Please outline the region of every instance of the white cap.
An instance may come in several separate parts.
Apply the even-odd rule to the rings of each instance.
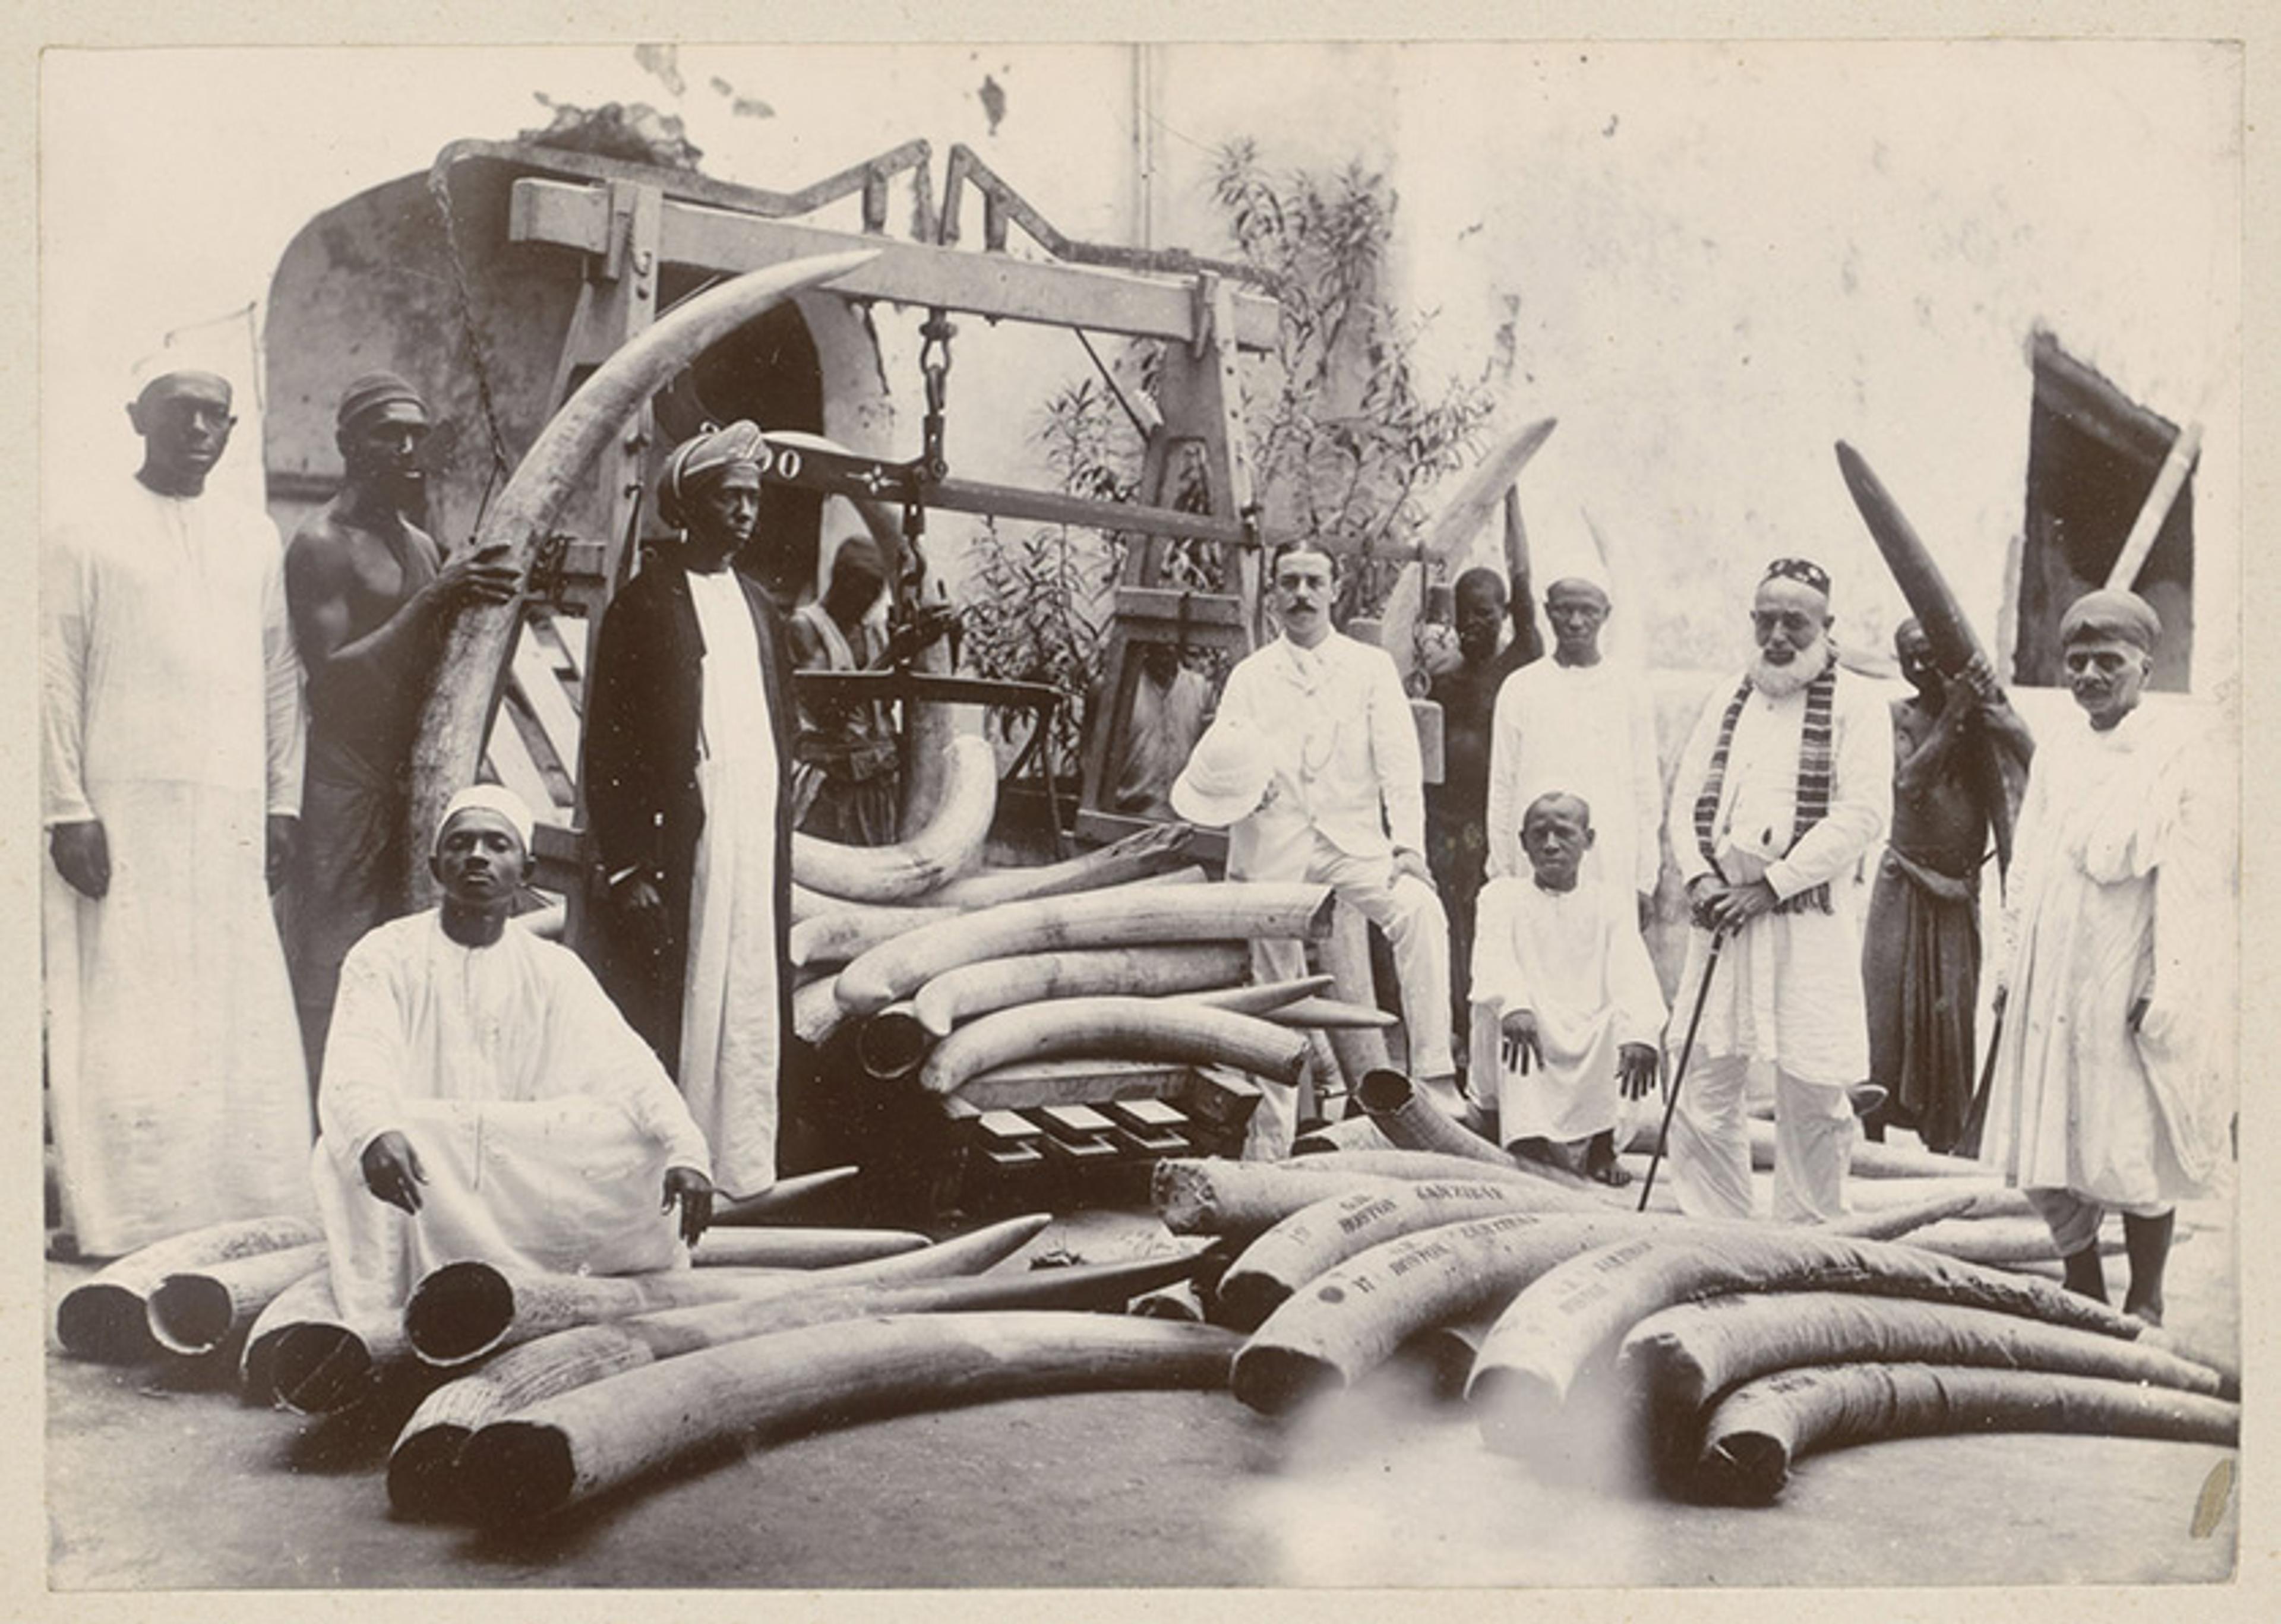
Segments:
[[[456,793],[447,804],[437,827],[431,846],[440,846],[444,832],[454,816],[462,811],[475,809],[488,811],[505,819],[513,826],[522,841],[526,855],[530,854],[535,829],[535,817],[526,803],[513,792],[499,785],[476,784]]]
[[[1224,828],[1255,811],[1264,798],[1272,774],[1272,755],[1266,742],[1249,724],[1224,715],[1217,719],[1199,740],[1169,794],[1173,809],[1187,822],[1202,827]]]

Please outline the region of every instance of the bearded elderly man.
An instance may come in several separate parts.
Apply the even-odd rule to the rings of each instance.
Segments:
[[[1682,1079],[1672,1142],[1673,1184],[1683,1211],[1709,1218],[1751,1215],[1751,1152],[1743,1098],[1751,1062],[1772,1064],[1775,1079],[1776,1141],[1775,1215],[1780,1221],[1825,1221],[1841,1215],[1855,1123],[1847,1087],[1866,1074],[1868,1061],[1853,882],[1858,868],[1890,821],[1892,746],[1888,706],[1867,684],[1840,673],[1830,641],[1829,577],[1809,560],[1775,561],[1756,591],[1751,619],[1760,657],[1731,691],[1713,693],[1682,757],[1674,778],[1667,835],[1687,888],[1693,923],[1677,1006],[1699,994],[1703,1010],[1691,1065]]]
[[[318,1103],[323,1133],[312,1164],[338,1305],[352,1324],[392,1314],[427,1270],[458,1258],[550,1271],[620,1273],[676,1266],[701,1232],[712,1203],[707,1142],[659,1062],[570,950],[535,937],[507,916],[527,871],[532,814],[511,792],[480,785],[452,799],[441,823],[429,861],[444,895],[437,909],[378,926],[353,947],[344,963]]]
[[[1215,723],[1173,788],[1172,805],[1189,821],[1230,826],[1226,873],[1233,879],[1328,884],[1340,899],[1386,931],[1393,947],[1411,1069],[1422,1091],[1453,1117],[1460,1111],[1452,1053],[1448,924],[1426,864],[1422,767],[1412,715],[1392,660],[1384,651],[1345,638],[1331,627],[1332,561],[1321,547],[1298,543],[1282,551],[1272,572],[1273,600],[1282,635],[1239,662],[1227,677]],[[1255,1120],[1247,1156],[1287,1155],[1296,1124],[1294,1092],[1269,1085]],[[1259,765],[1257,777],[1225,794],[1215,765],[1214,734],[1239,731]],[[1304,976],[1303,945],[1282,940],[1254,943],[1255,969],[1263,980]]]
[[[75,491],[43,555],[40,601],[43,808],[53,867],[42,898],[48,1099],[72,1233],[81,1255],[109,1257],[207,1224],[304,1208],[309,1123],[308,1081],[270,899],[290,858],[302,781],[298,682],[275,527],[259,509],[206,489],[234,426],[230,385],[213,374],[176,369],[151,377],[128,411],[144,448],[137,475]]]

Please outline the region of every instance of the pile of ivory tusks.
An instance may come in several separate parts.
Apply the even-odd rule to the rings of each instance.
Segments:
[[[1388,1017],[1373,1006],[1360,916],[1346,916],[1323,885],[1213,883],[1181,861],[1190,830],[1163,824],[1067,861],[1037,867],[981,869],[976,863],[994,807],[996,784],[988,745],[969,737],[951,741],[937,810],[916,832],[893,847],[861,849],[796,835],[791,959],[794,967],[793,1030],[816,1045],[852,1020],[862,1071],[881,1083],[915,1079],[928,1094],[948,1096],[997,1069],[1044,1060],[1149,1060],[1231,1069],[1292,1084],[1326,1039],[1318,1068],[1341,1067],[1350,1080],[1385,1061]],[[1264,986],[1249,986],[1250,941],[1288,938],[1315,944],[1324,973]]]
[[[1214,1235],[1243,1247],[1211,1286],[1205,1317],[1249,1334],[1231,1376],[1237,1399],[1277,1415],[1354,1384],[1403,1349],[1425,1361],[1442,1393],[1462,1393],[1488,1447],[1558,1472],[1608,1458],[1648,1466],[1674,1493],[1746,1504],[1772,1503],[1796,1460],[1815,1450],[1923,1434],[1990,1430],[2085,1432],[2232,1444],[2238,1432],[2238,1379],[2228,1365],[2174,1351],[2159,1331],[2027,1272],[2053,1254],[2023,1226],[2022,1200],[1962,1161],[1883,1146],[1856,1160],[1855,1215],[1820,1228],[1691,1221],[1514,1159],[1425,1105],[1397,1073],[1369,1076],[1360,1094],[1372,1129],[1334,1137],[1380,1148],[1331,1150],[1271,1166],[1208,1160],[1160,1162],[1153,1183],[1157,1212],[1174,1233]]]
[[[152,1356],[190,1326],[210,1334],[209,1290],[225,1294],[248,1397],[312,1417],[417,1401],[390,1454],[387,1492],[399,1515],[491,1523],[545,1516],[668,1465],[897,1412],[1066,1391],[1150,1388],[1225,1388],[1240,1335],[1219,1327],[1123,1315],[1128,1303],[1192,1275],[1203,1261],[1201,1245],[1179,1243],[1131,1259],[1048,1268],[1000,1269],[1052,1221],[1034,1213],[937,1243],[893,1232],[777,1229],[733,1232],[737,1257],[764,1256],[769,1240],[785,1241],[779,1266],[696,1268],[620,1277],[527,1273],[467,1261],[441,1266],[418,1283],[399,1322],[353,1322],[340,1313],[313,1226],[295,1218],[225,1226],[174,1239],[122,1260],[69,1293],[58,1311],[58,1338],[75,1356],[122,1361]]]

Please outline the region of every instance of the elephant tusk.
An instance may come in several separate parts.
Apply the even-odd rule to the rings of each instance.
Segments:
[[[1048,1214],[1032,1214],[1011,1218],[949,1241],[892,1256],[809,1270],[769,1272],[723,1270],[673,1270],[614,1277],[551,1274],[504,1269],[478,1262],[460,1262],[433,1271],[414,1288],[403,1313],[406,1335],[422,1361],[448,1369],[563,1328],[669,1308],[780,1295],[831,1286],[936,1279],[979,1272],[1019,1250],[1051,1221]]]
[[[870,903],[908,903],[939,885],[977,860],[996,811],[997,766],[989,741],[968,735],[952,739],[947,746],[944,785],[932,816],[912,834],[893,845],[869,847],[848,846],[796,831],[792,838],[793,872],[801,884],[826,895]]]
[[[1366,1006],[1375,1002],[1374,979],[1371,963],[1366,919],[1350,906],[1341,902],[1334,910],[1331,930],[1317,949],[1321,967],[1333,976],[1333,994],[1341,1000]],[[1391,1055],[1382,1032],[1334,1027],[1326,1033],[1348,1088],[1356,1090],[1371,1072],[1391,1066]]]
[[[1792,1367],[1901,1361],[2036,1371],[2153,1385],[2215,1396],[2231,1396],[2220,1372],[2152,1346],[1982,1309],[1836,1292],[1800,1292],[1772,1295],[1740,1294],[1663,1309],[1636,1324],[1621,1342],[1616,1366],[1620,1388],[1639,1406],[1659,1458],[1670,1463],[1696,1455],[1706,1407],[1728,1389]]]
[[[1010,902],[921,927],[862,955],[839,974],[837,996],[850,1013],[869,1014],[907,996],[944,971],[985,960],[1071,947],[1104,947],[1145,944],[1310,937],[1326,927],[1332,893],[1322,885],[1225,882],[1217,884],[1133,887]]]
[[[1101,1310],[1119,1307],[1138,1295],[1186,1277],[1199,1267],[1201,1254],[1190,1252],[1105,1264],[888,1285],[854,1285],[657,1312],[561,1331],[513,1349],[430,1394],[404,1427],[390,1452],[388,1479],[391,1505],[402,1513],[433,1517],[457,1510],[452,1465],[460,1447],[476,1430],[544,1399],[620,1372],[756,1335],[888,1313],[962,1312],[1016,1309]]]
[[[474,547],[506,545],[514,567],[526,572],[582,474],[647,398],[706,349],[802,290],[830,282],[876,257],[876,251],[864,250],[803,259],[746,273],[685,301],[609,355],[545,425],[484,517]],[[449,797],[474,781],[522,611],[520,601],[463,609],[449,622],[422,707],[409,770],[411,788],[404,827],[407,850],[426,851]],[[437,896],[437,883],[423,864],[410,865],[414,907],[428,906]]]
[[[1002,1398],[1075,1391],[1223,1386],[1238,1337],[1218,1327],[1124,1316],[1003,1311],[975,1314],[886,1316],[752,1337],[608,1378],[540,1402],[474,1434],[457,1458],[463,1500],[489,1524],[514,1523],[546,1516],[667,1465],[740,1444],[747,1448],[862,1419]]]
[[[1218,1321],[1248,1332],[1258,1328],[1276,1309],[1311,1281],[1367,1249],[1414,1233],[1513,1210],[1527,1210],[1533,1191],[1516,1183],[1481,1179],[1419,1182],[1385,1191],[1367,1191],[1329,1197],[1284,1218],[1254,1240],[1226,1272],[1217,1290]]]
[[[1097,1058],[1172,1060],[1197,1065],[1219,1064],[1295,1084],[1306,1056],[1305,1038],[1255,1017],[1167,1000],[1103,996],[1053,1001],[993,1012],[955,1031],[934,1048],[919,1071],[921,1087],[936,1096],[951,1094],[971,1079],[994,1068],[1032,1060],[1076,1056]]]
[[[1230,986],[1185,994],[1178,1001],[1264,1017],[1294,1005],[1331,986],[1333,978],[1327,973],[1267,983]]]
[[[810,1271],[906,1255],[930,1246],[929,1237],[913,1231],[769,1226],[707,1230],[692,1249],[692,1264],[698,1268],[725,1267]]]
[[[1097,994],[1158,995],[1229,986],[1249,972],[1249,950],[1242,942],[1223,941],[1033,953],[965,963],[931,978],[912,994],[912,1014],[932,1037],[947,1036],[960,1020],[1001,1009],[1047,1000]]]
[[[1281,1414],[1321,1394],[1345,1388],[1380,1364],[1407,1338],[1430,1326],[1473,1315],[1512,1300],[1532,1282],[1567,1260],[1628,1237],[1643,1237],[1674,1223],[1668,1217],[1615,1211],[1589,1214],[1512,1210],[1420,1230],[1369,1249],[1316,1278],[1271,1313],[1237,1357],[1231,1384],[1237,1398],[1261,1413]]]
[[[1057,862],[1031,867],[981,868],[946,882],[923,898],[928,903],[970,910],[1011,901],[1106,888],[1156,875],[1178,867],[1194,832],[1187,824],[1156,824],[1095,849]]]
[[[322,1233],[313,1220],[285,1216],[226,1222],[172,1237],[119,1258],[67,1292],[56,1308],[55,1329],[63,1349],[73,1357],[106,1362],[128,1362],[146,1358],[159,1351],[149,1333],[147,1294],[168,1275],[319,1241]]]
[[[2138,1320],[2037,1279],[1960,1263],[1907,1245],[1798,1230],[1735,1225],[1644,1235],[1563,1264],[1513,1299],[1480,1354],[1467,1393],[1486,1442],[1500,1451],[1518,1454],[1558,1434],[1570,1394],[1589,1362],[1648,1315],[1682,1302],[1729,1293],[1835,1289],[1983,1307],[2130,1340],[2141,1328]]]
[[[1780,1496],[1795,1460],[1817,1450],[1885,1439],[1963,1432],[2043,1432],[2159,1438],[2227,1446],[2238,1445],[2239,1404],[2206,1396],[2082,1375],[1929,1365],[1872,1364],[1788,1370],[1747,1384],[1724,1399],[1710,1419],[1693,1485],[1701,1497],[1727,1504],[1767,1505]]]
[[[323,1243],[311,1243],[169,1274],[151,1291],[145,1308],[152,1339],[170,1352],[193,1357],[214,1351],[236,1331],[245,1328],[262,1309],[294,1282],[326,1266],[327,1254]]]
[[[797,1210],[816,1197],[845,1186],[860,1176],[862,1169],[850,1165],[830,1168],[783,1179],[751,1196],[732,1200],[715,1192],[710,1222],[714,1227],[745,1226],[775,1221],[784,1211]]]

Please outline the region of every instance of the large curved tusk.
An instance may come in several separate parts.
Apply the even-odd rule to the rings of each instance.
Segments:
[[[1162,1059],[1194,1064],[1220,1064],[1295,1084],[1307,1055],[1304,1037],[1252,1017],[1165,1000],[1102,996],[1059,1000],[998,1011],[979,1017],[942,1040],[929,1055],[919,1073],[921,1087],[931,1094],[947,1096],[985,1071],[1028,1061],[1065,1056],[1111,1059]]]
[[[1208,940],[1244,941],[1268,937],[1308,938],[1325,929],[1333,893],[1323,885],[1226,882],[1211,885],[1132,887],[1007,903],[922,927],[867,953],[848,965],[839,977],[838,997],[851,1013],[868,1014],[913,994],[929,980],[954,968],[987,959],[1059,949]]]
[[[1030,867],[982,868],[944,883],[921,899],[930,903],[970,909],[1012,901],[1101,889],[1156,875],[1179,867],[1194,832],[1187,824],[1155,824],[1101,847],[1057,862]]]
[[[1705,1409],[1718,1395],[1745,1382],[1796,1366],[1903,1361],[2030,1370],[2144,1383],[2216,1396],[2228,1396],[2221,1373],[2158,1348],[1977,1308],[1832,1292],[1726,1295],[1663,1310],[1643,1320],[1624,1337],[1616,1360],[1620,1387],[1643,1409],[1659,1458],[1667,1462],[1696,1453]]]
[[[321,1268],[288,1287],[263,1310],[249,1330],[241,1365],[242,1387],[250,1401],[282,1407],[304,1415],[330,1414],[347,1409],[373,1393],[387,1367],[401,1361],[407,1352],[398,1325],[386,1320],[354,1324],[341,1312],[333,1295],[329,1268]]]
[[[1326,1153],[1342,1151],[1393,1151],[1401,1149],[1365,1115],[1357,1115],[1330,1123],[1295,1137],[1291,1150],[1294,1160],[1306,1159]]]
[[[706,349],[803,289],[830,282],[876,257],[877,251],[863,250],[802,259],[747,273],[686,300],[608,356],[545,426],[487,513],[473,545],[506,545],[514,568],[526,570],[584,470],[646,398]],[[446,626],[412,752],[405,837],[408,851],[425,852],[450,796],[474,781],[522,610],[519,601],[461,609]],[[410,864],[414,905],[432,903],[437,886],[425,864]]]
[[[1326,997],[1307,996],[1266,1009],[1264,1017],[1277,1025],[1308,1030],[1368,1029],[1382,1032],[1397,1025],[1397,1017],[1375,1007]]]
[[[1975,1192],[1965,1190],[1916,1201],[1852,1212],[1829,1226],[1829,1232],[1869,1240],[1897,1240],[1973,1211],[1980,1198]]]
[[[1294,1005],[1330,986],[1333,979],[1327,973],[1266,983],[1225,986],[1183,994],[1178,1001],[1264,1017]]]
[[[709,1221],[714,1227],[746,1226],[776,1222],[781,1216],[854,1180],[861,1175],[862,1168],[847,1164],[785,1178],[748,1197],[734,1200],[715,1192]]]
[[[1528,423],[1488,451],[1440,509],[1419,546],[1420,556],[1447,563],[1460,555],[1502,503],[1505,493],[1558,425],[1556,418],[1546,418]]]
[[[1857,1365],[1789,1370],[1745,1385],[1721,1402],[1709,1421],[1693,1487],[1705,1499],[1736,1504],[1767,1504],[1780,1496],[1794,1461],[1816,1450],[1890,1438],[1964,1432],[2035,1432],[2146,1437],[2230,1446],[2238,1444],[2240,1406],[2219,1398],[2085,1376],[1923,1365]]]
[[[930,1246],[927,1236],[910,1231],[794,1226],[762,1226],[707,1230],[691,1251],[693,1266],[781,1269],[809,1271],[905,1255]]]
[[[932,977],[911,996],[912,1014],[932,1037],[947,1036],[959,1021],[1000,1009],[1048,1000],[1110,993],[1155,995],[1226,986],[1241,978],[1249,971],[1249,949],[1240,942],[1208,942],[1036,953],[965,963]]]
[[[55,1331],[64,1351],[78,1358],[123,1363],[151,1357],[159,1350],[150,1335],[146,1296],[166,1275],[316,1242],[323,1238],[314,1220],[282,1216],[226,1222],[171,1237],[119,1258],[65,1294],[56,1311]]]
[[[1334,910],[1331,929],[1317,947],[1320,966],[1332,975],[1334,994],[1342,1001],[1368,1006],[1375,1001],[1375,991],[1365,917],[1350,906],[1341,902]],[[1326,1032],[1347,1087],[1356,1090],[1369,1073],[1391,1066],[1391,1056],[1384,1034],[1373,1029],[1332,1028]]]
[[[1406,1179],[1491,1178],[1515,1181],[1543,1190],[1563,1193],[1572,1199],[1557,1203],[1544,1203],[1545,1210],[1598,1210],[1630,1209],[1620,1194],[1604,1187],[1538,1164],[1513,1159],[1493,1163],[1468,1156],[1406,1148],[1351,1148],[1313,1153],[1290,1159],[1282,1164],[1309,1175],[1365,1173]]]
[[[249,1322],[289,1286],[327,1264],[325,1245],[312,1243],[169,1274],[151,1292],[145,1307],[151,1338],[170,1352],[190,1357],[212,1352]]]
[[[1030,1214],[1003,1221],[953,1240],[885,1257],[811,1270],[772,1272],[678,1270],[608,1277],[513,1272],[485,1264],[462,1261],[432,1272],[416,1286],[406,1306],[403,1324],[414,1352],[429,1364],[449,1368],[564,1328],[665,1309],[746,1298],[756,1299],[823,1287],[936,1279],[978,1272],[1018,1251],[1051,1221],[1048,1214]]]
[[[811,1045],[822,1045],[848,1016],[837,996],[837,974],[832,972],[794,990],[792,1000],[792,1024],[794,1036]]]
[[[390,1452],[388,1480],[391,1505],[406,1514],[436,1516],[455,1510],[452,1464],[472,1432],[548,1397],[621,1372],[748,1337],[883,1314],[1028,1309],[1098,1310],[1121,1306],[1137,1295],[1187,1276],[1200,1265],[1200,1253],[1189,1252],[1121,1262],[891,1285],[855,1285],[662,1311],[561,1331],[517,1347],[430,1394],[405,1426]]]
[[[1013,1396],[1073,1391],[1221,1386],[1238,1338],[1216,1327],[1129,1317],[1009,1311],[978,1314],[897,1316],[822,1326],[739,1341],[653,1367],[633,1370],[543,1402],[474,1435],[459,1457],[466,1499],[490,1523],[506,1523],[544,1516],[665,1465],[737,1441],[748,1446],[878,1415]]]
[[[947,881],[978,858],[994,816],[998,785],[995,755],[987,739],[965,735],[949,741],[945,785],[932,816],[909,837],[893,845],[868,847],[847,846],[796,831],[792,838],[793,873],[802,884],[826,895],[876,903],[909,902]]]
[[[1371,1119],[1388,1139],[1405,1148],[1473,1160],[1486,1164],[1527,1172],[1550,1183],[1598,1195],[1607,1188],[1564,1170],[1514,1157],[1429,1103],[1419,1094],[1409,1078],[1397,1071],[1387,1069],[1370,1071],[1362,1079],[1356,1096]]]
[[[1960,1263],[1902,1243],[1861,1240],[1798,1229],[1736,1225],[1638,1237],[1619,1248],[1580,1257],[1549,1273],[1511,1303],[1481,1353],[1467,1392],[1487,1442],[1504,1452],[1522,1452],[1559,1432],[1569,1396],[1588,1363],[1648,1315],[1679,1303],[1726,1293],[1838,1289],[1983,1307],[2130,1340],[2140,1331],[2139,1321],[2037,1279]]]
[[[1246,1331],[1256,1329],[1280,1305],[1304,1286],[1360,1252],[1420,1230],[1432,1229],[1500,1211],[1527,1210],[1533,1191],[1512,1182],[1482,1179],[1419,1182],[1384,1192],[1372,1191],[1328,1198],[1281,1220],[1255,1240],[1227,1269],[1217,1288],[1217,1321]]]
[[[2059,1262],[2061,1257],[2047,1226],[2040,1218],[2013,1219],[1952,1219],[1925,1226],[1908,1234],[1908,1243],[1963,1261],[1999,1268],[2024,1264]],[[2101,1254],[2113,1256],[2124,1250],[2120,1236],[2104,1235],[2097,1242]],[[2183,1244],[2189,1236],[2181,1231],[2175,1238],[2175,1244]]]
[[[835,909],[793,924],[788,935],[787,955],[794,967],[843,965],[878,947],[919,927],[957,916],[959,909],[924,905],[844,904]]]
[[[1505,1211],[1412,1233],[1365,1250],[1319,1276],[1274,1311],[1238,1355],[1231,1385],[1238,1399],[1263,1413],[1280,1414],[1319,1394],[1349,1386],[1385,1360],[1405,1339],[1428,1326],[1468,1317],[1508,1301],[1556,1264],[1616,1241],[1651,1233],[1674,1222],[1665,1215],[1547,1213]]]

